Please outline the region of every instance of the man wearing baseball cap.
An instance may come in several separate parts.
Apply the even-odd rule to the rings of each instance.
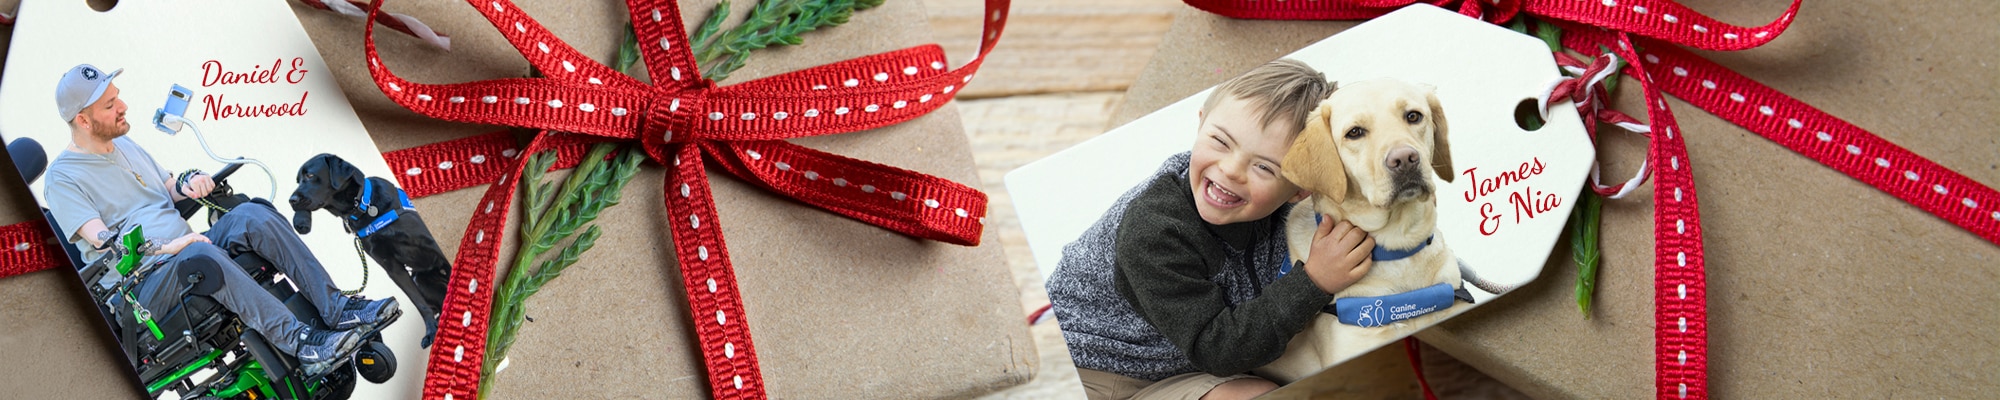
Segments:
[[[218,219],[206,234],[194,232],[173,206],[175,201],[206,196],[216,186],[208,176],[192,171],[182,180],[156,163],[149,153],[125,136],[131,127],[124,116],[128,106],[119,99],[119,88],[111,82],[123,69],[105,72],[86,63],[68,70],[57,85],[56,101],[60,115],[71,129],[71,144],[48,166],[45,197],[58,226],[74,229],[67,235],[90,262],[104,255],[100,249],[119,232],[137,225],[156,247],[142,262],[163,264],[135,285],[140,305],[150,310],[166,310],[178,304],[180,293],[190,290],[188,282],[173,277],[204,270],[207,280],[220,280],[219,285],[205,281],[191,289],[193,293],[209,295],[283,350],[298,356],[308,375],[318,375],[359,345],[364,331],[400,313],[394,298],[374,300],[342,295],[319,262],[273,206],[258,202],[244,202]],[[231,254],[254,253],[272,262],[316,308],[333,330],[316,329],[300,320],[229,258]]]

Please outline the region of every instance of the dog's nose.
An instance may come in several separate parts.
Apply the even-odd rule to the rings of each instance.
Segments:
[[[1408,146],[1400,146],[1389,151],[1385,162],[1385,166],[1392,171],[1415,168],[1421,164],[1420,155],[1415,148]]]

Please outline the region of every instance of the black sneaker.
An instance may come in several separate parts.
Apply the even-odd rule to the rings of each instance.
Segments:
[[[348,330],[365,327],[372,328],[379,322],[392,319],[400,315],[400,310],[396,299],[392,297],[375,300],[369,300],[357,296],[345,297],[343,309],[336,316],[330,324],[334,330]]]
[[[339,331],[323,330],[306,327],[299,334],[299,339],[293,353],[301,365],[302,372],[307,376],[317,376],[337,365],[337,361],[342,360],[356,349],[361,342],[362,335],[357,332],[343,330]]]

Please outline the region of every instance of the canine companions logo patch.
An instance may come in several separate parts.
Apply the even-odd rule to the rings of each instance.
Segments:
[[[1342,324],[1364,327],[1378,327],[1424,315],[1448,308],[1455,302],[1454,290],[1450,284],[1441,283],[1435,285],[1407,292],[1385,296],[1340,298],[1336,300],[1334,313]]]

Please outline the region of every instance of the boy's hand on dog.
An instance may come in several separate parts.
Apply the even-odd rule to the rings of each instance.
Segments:
[[[193,199],[207,196],[215,187],[214,181],[206,174],[195,174],[188,178],[188,182],[184,185],[180,187],[180,195],[186,198]]]
[[[1344,290],[1367,274],[1372,265],[1372,250],[1375,242],[1368,234],[1345,221],[1321,220],[1312,240],[1310,255],[1305,263],[1305,272],[1312,281],[1326,293],[1332,294]]]
[[[176,254],[192,243],[200,242],[201,243],[210,243],[210,239],[204,235],[197,233],[191,233],[175,239],[158,248],[158,253],[163,254]]]

